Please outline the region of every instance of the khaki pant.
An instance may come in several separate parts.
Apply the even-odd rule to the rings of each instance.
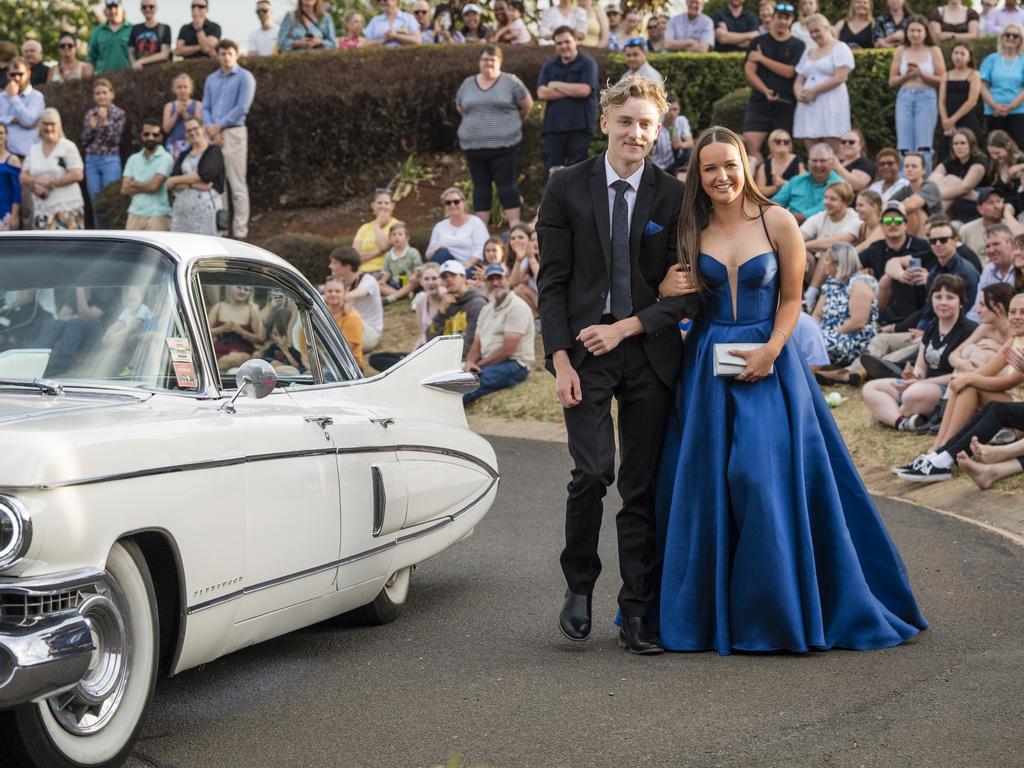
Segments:
[[[129,213],[127,217],[126,230],[145,231],[170,231],[171,225],[171,216],[152,216],[150,217],[134,215]]]
[[[248,237],[249,215],[249,200],[247,182],[247,128],[244,126],[224,128],[221,134],[223,140],[222,151],[224,159],[227,184],[227,192],[230,196],[232,215],[232,235],[237,238],[244,238]]]
[[[869,354],[879,357],[888,362],[899,363],[909,357],[915,357],[920,347],[920,340],[913,340],[910,332],[894,332],[890,333],[878,333],[872,340],[865,351]],[[860,372],[864,370],[858,358],[848,367],[851,372]]]

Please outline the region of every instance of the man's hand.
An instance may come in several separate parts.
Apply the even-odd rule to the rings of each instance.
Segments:
[[[474,362],[468,360],[464,362],[463,368],[465,372],[469,372],[479,374],[481,371],[478,361]]]
[[[615,349],[625,336],[613,325],[595,325],[584,328],[577,337],[577,340],[584,344],[588,352],[597,356],[607,353]]]
[[[582,402],[582,390],[578,373],[567,360],[562,365],[556,364],[555,369],[556,374],[555,389],[556,395],[563,408],[573,408]]]
[[[759,45],[749,52],[748,56],[748,60],[756,64],[763,62],[766,58],[762,52]]]

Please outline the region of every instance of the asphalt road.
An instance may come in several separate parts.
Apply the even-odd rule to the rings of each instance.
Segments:
[[[836,651],[805,656],[678,654],[649,658],[631,657],[616,647],[611,619],[617,587],[612,516],[607,514],[602,545],[605,571],[594,597],[596,628],[590,642],[578,646],[560,638],[555,624],[563,587],[557,560],[562,534],[562,507],[569,460],[562,444],[495,439],[503,476],[498,502],[473,537],[416,569],[408,609],[398,621],[383,628],[353,629],[325,623],[243,651],[160,683],[131,768],[366,766],[377,768],[611,766],[1023,766],[1024,760],[1024,550],[973,526],[898,502],[882,502],[883,516],[905,559],[920,604],[932,627],[905,646],[879,652]]]

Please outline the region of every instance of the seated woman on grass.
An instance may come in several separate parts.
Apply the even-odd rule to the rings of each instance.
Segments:
[[[1024,294],[1016,294],[1010,302],[1009,319],[1014,338],[980,370],[972,373],[955,373],[949,382],[951,393],[939,433],[930,451],[920,455],[909,464],[896,469],[896,475],[902,479],[915,482],[936,482],[951,478],[953,465],[970,446],[969,439],[965,441],[965,427],[970,426],[976,409],[993,404],[1018,404],[1024,401],[1024,366],[1015,365],[1021,361],[1020,351],[1024,349]]]

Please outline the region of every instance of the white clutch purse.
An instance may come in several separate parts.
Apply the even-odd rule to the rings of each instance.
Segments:
[[[719,343],[713,345],[713,358],[714,376],[733,377],[742,373],[746,366],[746,361],[741,357],[731,354],[730,350],[754,351],[764,345],[757,343]],[[768,374],[774,373],[774,366],[772,366]]]

